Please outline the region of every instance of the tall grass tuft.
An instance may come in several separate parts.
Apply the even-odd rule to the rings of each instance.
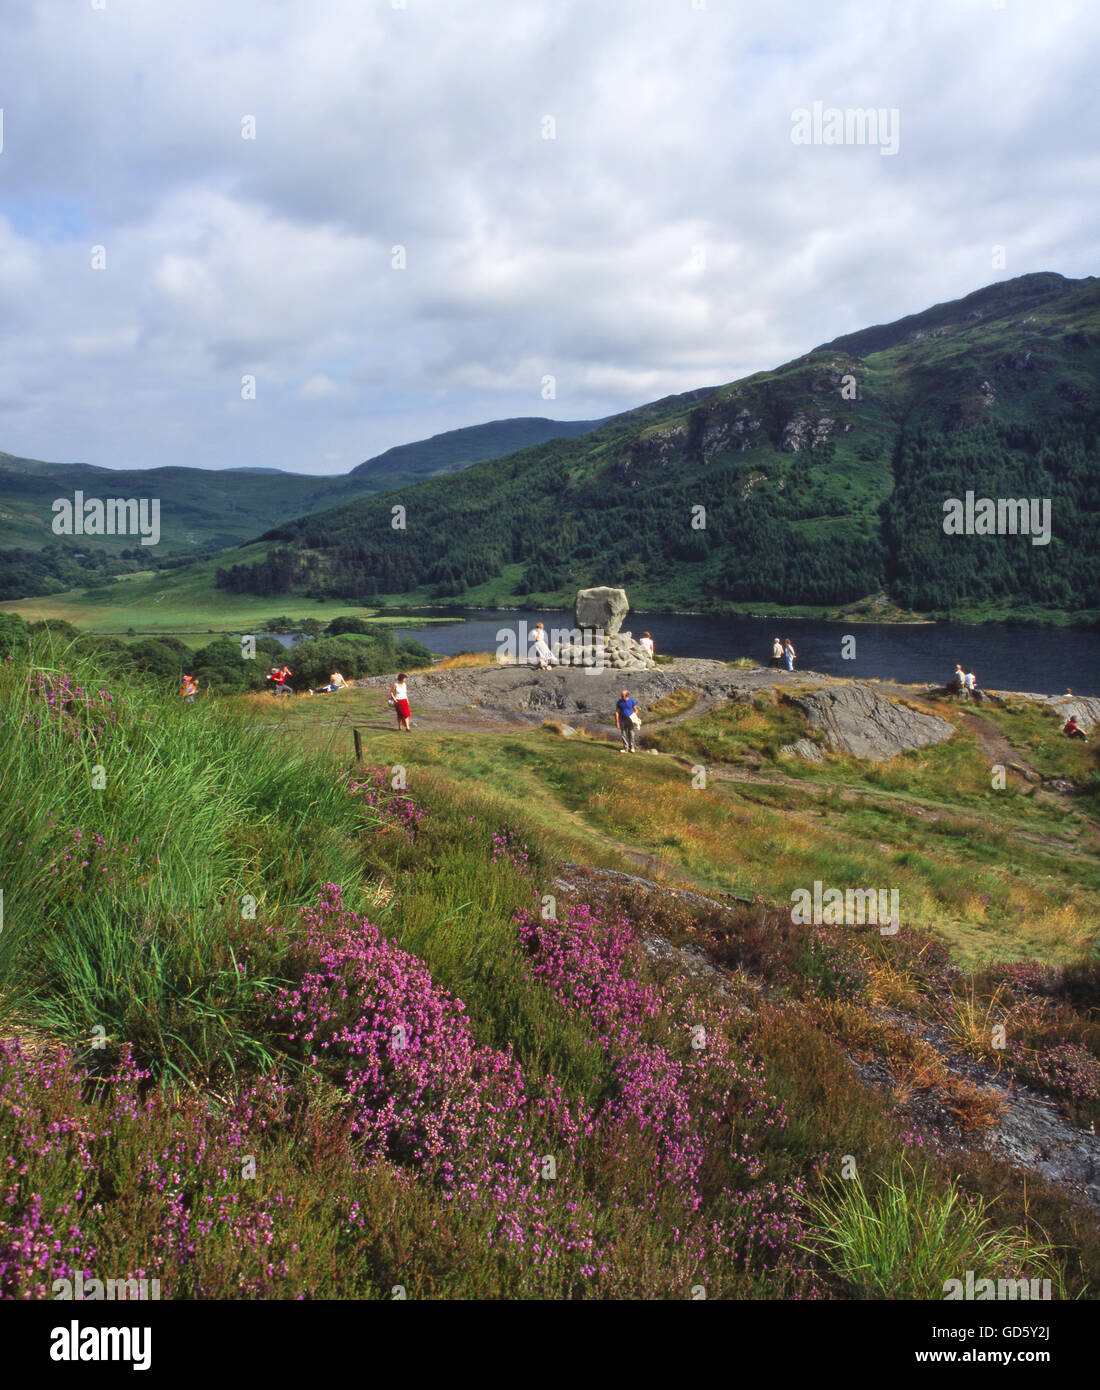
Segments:
[[[865,1298],[912,1299],[942,1299],[948,1279],[963,1279],[968,1269],[978,1278],[1049,1278],[1060,1297],[1062,1290],[1051,1247],[1012,1228],[997,1228],[990,1219],[983,1198],[965,1199],[953,1184],[937,1191],[924,1168],[918,1171],[901,1159],[873,1190],[866,1189],[858,1176],[827,1186],[823,1194],[807,1200],[807,1214],[817,1229],[803,1248],[819,1256],[831,1271]]]
[[[109,688],[86,656],[35,644],[26,660],[5,662],[0,670],[0,775],[4,787],[0,832],[4,869],[5,929],[0,935],[0,1020],[35,1028],[108,1059],[125,1040],[155,1076],[205,1078],[267,1059],[266,1047],[249,1030],[279,971],[267,927],[279,912],[305,904],[323,881],[340,881],[354,900],[363,879],[362,836],[384,820],[381,808],[348,791],[347,776],[249,724],[246,714],[216,701],[185,708],[177,697],[131,679],[122,691]]]

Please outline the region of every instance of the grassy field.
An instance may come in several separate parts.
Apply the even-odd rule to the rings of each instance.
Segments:
[[[877,764],[833,756],[822,766],[778,757],[778,748],[806,732],[792,708],[761,698],[757,704],[735,704],[663,729],[647,724],[644,743],[674,757],[619,757],[616,747],[597,737],[562,738],[551,729],[499,733],[433,731],[430,712],[408,736],[394,730],[381,692],[354,691],[335,700],[257,701],[259,718],[297,743],[341,756],[350,750],[352,725],[360,726],[369,758],[385,765],[402,763],[412,780],[421,769],[455,788],[488,793],[508,814],[523,814],[544,832],[557,853],[713,891],[783,900],[811,883],[897,887],[904,921],[944,936],[963,962],[1030,957],[1059,962],[1077,959],[1098,938],[1094,907],[1100,888],[1100,828],[1085,807],[1063,798],[1039,797],[1018,779],[994,791],[989,766],[973,735],[962,732],[944,744]],[[999,715],[999,723],[1033,753],[1041,730],[1049,774],[1086,780],[1096,751],[1057,737],[1057,721],[1028,707],[1025,713]],[[667,716],[683,712],[685,702],[670,698]],[[706,787],[693,786],[699,766],[707,770]]]
[[[237,633],[255,630],[276,614],[298,620],[313,618],[326,624],[342,615],[409,627],[409,617],[331,600],[315,601],[287,594],[270,598],[234,594],[213,588],[213,572],[218,562],[212,561],[180,572],[136,573],[92,594],[76,591],[0,603],[0,609],[18,614],[28,622],[63,620],[94,633],[121,637],[132,629],[138,636],[175,636],[183,640],[204,639],[213,633]],[[449,622],[449,619],[415,616],[416,626]]]
[[[770,754],[790,711],[750,706],[732,729],[704,714],[665,732],[724,754],[703,788],[673,755],[624,757],[596,738],[565,739],[552,730],[448,732],[420,719],[399,737],[376,691],[281,701],[259,695],[180,706],[150,682],[109,686],[92,665],[39,639],[26,658],[0,663],[0,839],[6,870],[0,957],[0,1296],[47,1298],[51,1280],[97,1269],[157,1276],[166,1298],[448,1298],[694,1298],[936,1298],[964,1270],[1050,1279],[1059,1297],[1092,1297],[1100,1272],[1096,1214],[1038,1175],[1017,1173],[973,1141],[995,1123],[1005,1102],[949,1071],[933,1047],[897,1027],[898,1010],[941,1022],[979,1062],[1011,1067],[1085,1125],[1100,1118],[1096,970],[1080,905],[1096,864],[1080,824],[1013,792],[980,811],[976,783],[950,820],[905,819],[901,805],[947,806],[970,765],[965,745],[906,765],[870,770],[842,760],[806,776]],[[934,934],[905,922],[898,936],[795,925],[786,892],[801,880],[858,875],[899,883]],[[571,888],[559,878],[564,857],[755,898],[723,912],[585,876]],[[697,947],[726,972],[724,993],[641,950],[650,935]],[[952,1115],[962,1148],[917,1133],[905,1098],[921,1094]],[[957,956],[1039,956],[1015,973],[952,973],[943,940]],[[892,1090],[864,1087],[848,1059],[872,1058],[892,1076]],[[989,1054],[989,1021],[1005,1019],[1012,1045],[1004,1057]],[[858,1163],[858,1182],[841,1182],[841,1155]],[[364,763],[352,761],[352,727],[364,737]]]

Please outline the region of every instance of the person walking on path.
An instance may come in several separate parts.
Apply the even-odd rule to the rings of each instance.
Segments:
[[[399,730],[407,730],[411,729],[410,718],[410,709],[407,690],[407,673],[399,673],[390,690],[390,703],[394,706],[397,718]]]
[[[784,653],[784,647],[778,636],[773,639],[772,654],[771,659],[769,664],[771,668],[779,669],[783,663]]]
[[[784,638],[783,643],[783,652],[785,668],[788,672],[793,672],[794,666],[794,662],[797,656],[795,648],[789,638]]]
[[[623,689],[619,700],[616,705],[616,726],[620,733],[622,744],[620,752],[636,752],[636,732],[641,722],[637,710],[636,701],[630,697],[628,690]]]

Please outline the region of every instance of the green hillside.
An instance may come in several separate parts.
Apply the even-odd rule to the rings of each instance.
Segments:
[[[568,604],[578,586],[595,583],[627,584],[640,608],[848,605],[882,593],[904,609],[962,614],[1027,612],[1085,619],[1100,608],[1100,417],[1100,282],[1043,273],[996,284],[912,317],[837,339],[787,364],[717,389],[677,396],[614,418],[581,438],[552,440],[443,478],[271,527],[262,553],[246,548],[219,567],[218,585],[229,592],[365,599],[380,593],[420,599]],[[944,535],[944,500],[969,491],[988,497],[1051,499],[1051,542],[1034,545],[1028,536]],[[394,529],[392,506],[405,507],[405,529]]]
[[[51,463],[0,453],[0,599],[54,593],[141,569],[169,566],[239,544],[274,524],[438,474],[457,471],[477,462],[556,437],[572,438],[591,429],[597,421],[558,421],[534,417],[503,420],[447,432],[389,450],[339,476],[303,475],[263,467],[216,471],[179,467],[116,471],[82,463]],[[73,497],[78,489],[88,498],[160,499],[160,541],[144,548],[133,536],[55,535],[52,529],[54,500]]]

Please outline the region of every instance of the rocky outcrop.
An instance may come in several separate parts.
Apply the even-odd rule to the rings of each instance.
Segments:
[[[845,686],[828,686],[803,692],[789,692],[786,697],[802,714],[811,727],[822,731],[830,748],[873,760],[882,760],[902,752],[943,742],[954,733],[954,726],[942,719],[913,710],[881,695],[867,685],[853,684]]]
[[[804,760],[819,763],[824,762],[824,754],[820,747],[805,738],[801,738],[790,744],[781,746],[779,750],[781,755],[799,757]]]

